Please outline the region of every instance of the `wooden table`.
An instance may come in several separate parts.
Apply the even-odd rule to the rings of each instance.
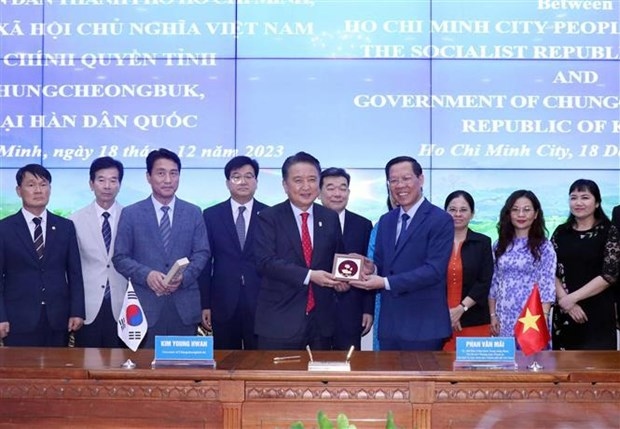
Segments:
[[[308,429],[315,426],[317,412],[322,409],[333,419],[342,411],[360,428],[383,428],[388,410],[393,412],[398,426],[405,428],[550,428],[559,427],[620,428],[620,352],[542,352],[536,358],[545,368],[539,373],[525,369],[530,360],[519,355],[517,370],[453,370],[454,354],[426,352],[358,352],[353,355],[350,373],[308,372],[306,353],[280,352],[216,352],[217,369],[193,368],[151,368],[152,350],[90,349],[5,348],[0,348],[0,427],[118,427],[288,428],[293,421],[302,420]],[[345,355],[340,352],[315,352],[314,360],[340,360]],[[273,357],[301,354],[299,361],[274,364]],[[121,364],[130,357],[138,366],[132,370],[121,369]]]

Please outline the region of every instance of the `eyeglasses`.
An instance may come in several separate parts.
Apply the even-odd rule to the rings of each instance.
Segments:
[[[522,208],[516,207],[512,207],[511,209],[511,213],[514,214],[523,214],[521,213],[528,215],[534,211],[534,209],[533,208],[528,206],[529,207],[520,207]]]
[[[256,178],[254,174],[248,173],[249,174],[241,175],[234,175],[230,176],[230,181],[234,184],[240,184],[244,181],[247,182],[245,183],[250,182]]]
[[[391,178],[387,180],[387,184],[390,186],[396,186],[400,183],[407,184],[412,184],[414,180],[414,176],[404,176],[406,177],[398,178]]]

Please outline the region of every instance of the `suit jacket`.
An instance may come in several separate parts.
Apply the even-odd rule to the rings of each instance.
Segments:
[[[203,309],[211,309],[213,319],[219,321],[229,320],[233,315],[241,294],[245,294],[246,301],[251,308],[256,308],[256,304],[260,285],[260,277],[256,268],[256,262],[254,253],[257,218],[257,214],[268,206],[254,199],[244,247],[242,251],[237,234],[230,199],[214,206],[204,210],[203,215],[207,230],[211,254],[200,277],[201,299]]]
[[[425,199],[410,222],[403,238],[395,248],[397,224],[401,209],[394,209],[381,217],[378,228],[374,258],[379,275],[388,278],[390,290],[381,290],[381,305],[379,327],[379,338],[399,339],[406,341],[420,341],[446,338],[450,336],[452,331],[447,303],[447,267],[454,239],[454,228],[451,216]]]
[[[84,300],[84,291],[80,258],[74,225],[70,220],[47,212],[46,230],[44,256],[40,261],[33,245],[33,240],[24,217],[21,211],[0,221],[0,322],[10,321],[10,332],[21,333],[33,332],[39,320],[41,311],[41,302],[45,302],[45,306],[50,327],[55,330],[67,330],[69,317],[85,317]]]
[[[613,207],[612,216],[612,222],[620,231],[620,205]]]
[[[482,325],[490,323],[490,317],[488,305],[488,296],[494,268],[491,241],[491,239],[487,236],[468,229],[466,238],[461,247],[461,257],[463,272],[463,284],[461,300],[468,296],[475,300],[477,304],[463,314],[460,320],[463,327]]]
[[[258,215],[255,253],[258,271],[262,276],[261,286],[258,298],[255,325],[255,332],[260,336],[285,339],[293,337],[300,332],[304,322],[308,288],[303,283],[309,271],[304,260],[299,230],[289,200],[263,210]],[[335,253],[343,252],[342,233],[337,213],[316,203],[313,206],[313,250],[311,268],[331,272]],[[319,287],[312,284],[316,305],[314,311],[319,324],[320,336],[331,337],[334,331],[335,291],[331,288]]]
[[[177,260],[186,256],[190,262],[183,274],[183,281],[179,288],[170,296],[183,323],[187,325],[201,321],[200,292],[197,280],[209,257],[209,245],[205,225],[199,207],[176,198],[171,228],[170,253],[165,251],[153,202],[150,197],[123,209],[118,226],[113,261],[117,271],[131,281],[145,313],[149,326],[155,325],[158,320],[165,302],[165,297],[159,297],[147,286],[146,278],[153,269],[166,274]]]
[[[101,230],[101,223],[100,216],[97,211],[97,203],[94,202],[72,214],[70,218],[75,225],[81,260],[82,272],[84,283],[86,317],[85,324],[89,324],[93,322],[99,312],[104,296],[106,284],[109,280],[111,302],[114,318],[118,320],[127,286],[127,281],[121,274],[116,271],[112,262],[112,258],[114,251],[114,238],[118,229],[118,223],[122,207],[117,203],[117,215],[111,225],[112,233],[112,241],[109,254],[106,249]]]
[[[363,313],[374,314],[374,301],[375,293],[357,288],[351,287],[347,292],[337,293],[338,306],[337,315],[339,328],[346,332],[354,332],[361,333],[361,322]],[[344,253],[357,253],[361,255],[366,255],[372,226],[371,221],[355,213],[345,210],[344,231],[343,230]]]

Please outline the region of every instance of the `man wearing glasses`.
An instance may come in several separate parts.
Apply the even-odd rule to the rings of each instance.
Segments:
[[[446,293],[447,268],[454,236],[454,227],[451,215],[430,203],[423,195],[424,176],[420,165],[413,157],[401,156],[389,161],[385,168],[386,177],[390,191],[399,207],[382,216],[380,220],[376,240],[374,259],[378,274],[368,276],[362,281],[350,282],[354,286],[370,290],[378,289],[381,294],[381,305],[379,319],[379,341],[381,350],[441,350],[445,338],[451,336],[451,325]]]
[[[204,210],[203,215],[208,233],[211,255],[199,280],[201,292],[202,316],[202,325],[213,332],[215,349],[257,349],[257,340],[254,331],[254,321],[258,294],[261,280],[256,268],[254,245],[256,226],[256,216],[266,205],[254,199],[259,171],[259,166],[257,161],[246,156],[238,156],[231,159],[224,168],[227,187],[230,193],[229,199]]]

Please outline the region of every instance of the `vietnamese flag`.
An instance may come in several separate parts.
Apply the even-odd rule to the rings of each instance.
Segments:
[[[530,355],[544,349],[550,340],[550,336],[545,319],[539,291],[538,284],[534,284],[533,289],[516,323],[514,332],[517,341],[521,349],[526,356]]]

